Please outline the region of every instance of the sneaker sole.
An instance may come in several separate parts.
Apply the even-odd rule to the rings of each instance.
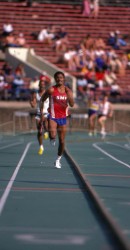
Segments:
[[[57,167],[54,162],[54,167],[58,169],[62,168],[61,167],[61,165],[60,165]]]
[[[61,166],[57,167],[58,166],[54,166],[55,168],[60,169],[61,169]]]

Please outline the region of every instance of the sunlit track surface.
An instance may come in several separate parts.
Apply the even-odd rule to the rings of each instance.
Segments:
[[[66,249],[109,250],[120,250],[119,246],[113,237],[112,233],[98,212],[78,174],[73,169],[73,165],[70,164],[64,156],[62,160],[62,169],[54,169],[54,162],[57,152],[57,147],[51,147],[49,141],[45,141],[44,145],[45,149],[43,156],[37,156],[38,146],[36,139],[36,134],[20,136],[13,137],[12,141],[8,138],[1,138],[0,145],[0,158],[2,159],[0,163],[0,194],[1,198],[0,203],[0,245],[2,250],[12,250],[53,249]],[[90,163],[86,159],[86,155],[90,154],[90,144],[95,152],[92,142],[87,141],[87,134],[80,133],[79,135],[79,142],[77,142],[77,134],[68,134],[66,141],[67,146],[77,162],[80,161],[80,167],[83,171],[86,178],[94,178],[89,171],[84,171],[84,169],[90,168]],[[92,186],[97,189],[96,185],[92,181]],[[82,143],[82,139],[86,137],[86,141]],[[98,152],[99,157],[100,159],[100,152]],[[99,160],[99,167],[101,162]]]

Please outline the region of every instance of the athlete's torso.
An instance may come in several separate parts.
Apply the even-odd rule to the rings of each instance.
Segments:
[[[36,111],[39,116],[40,113],[40,103],[41,95],[38,93],[36,93],[36,97],[37,105]],[[44,103],[43,111],[43,115],[44,114],[48,113],[49,103],[49,99],[48,97]]]
[[[89,109],[92,110],[97,111],[99,108],[99,103],[98,102],[93,100],[93,101],[90,102]]]
[[[50,97],[50,101],[49,112],[52,118],[66,118],[64,117],[68,116],[68,111],[67,96],[66,92],[61,93],[56,86],[53,86],[53,90],[54,90]]]
[[[105,116],[107,116],[109,112],[110,106],[110,102],[106,101],[108,102],[103,103],[105,104],[100,105],[100,112],[99,113]]]

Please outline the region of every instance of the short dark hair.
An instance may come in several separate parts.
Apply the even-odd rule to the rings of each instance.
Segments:
[[[65,79],[65,76],[63,72],[61,71],[57,71],[54,75],[54,79],[56,79],[57,75],[62,74]]]

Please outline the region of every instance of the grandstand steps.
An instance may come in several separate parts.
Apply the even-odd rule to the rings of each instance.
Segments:
[[[88,34],[92,34],[93,37],[102,37],[106,42],[110,32],[117,30],[120,30],[121,34],[130,34],[129,26],[130,20],[130,8],[125,7],[121,7],[101,6],[100,9],[99,17],[96,19],[89,17],[89,18],[82,16],[81,11],[81,4],[75,6],[67,4],[51,4],[51,8],[49,3],[39,3],[29,8],[23,5],[23,3],[13,2],[1,2],[0,15],[0,31],[2,31],[2,25],[7,22],[9,22],[13,24],[15,34],[24,33],[26,39],[29,46],[34,48],[36,54],[41,56],[52,63],[53,63],[76,76],[77,72],[70,71],[67,69],[65,64],[58,62],[58,56],[52,47],[53,43],[50,45],[45,44],[47,43],[42,43],[32,38],[32,32],[38,32],[45,26],[50,24],[57,25],[64,25],[68,33],[69,39],[71,46],[78,45],[83,38]],[[124,87],[129,85],[130,81],[130,74],[128,69],[126,76],[118,79],[119,84]],[[123,49],[129,48],[129,45]]]

